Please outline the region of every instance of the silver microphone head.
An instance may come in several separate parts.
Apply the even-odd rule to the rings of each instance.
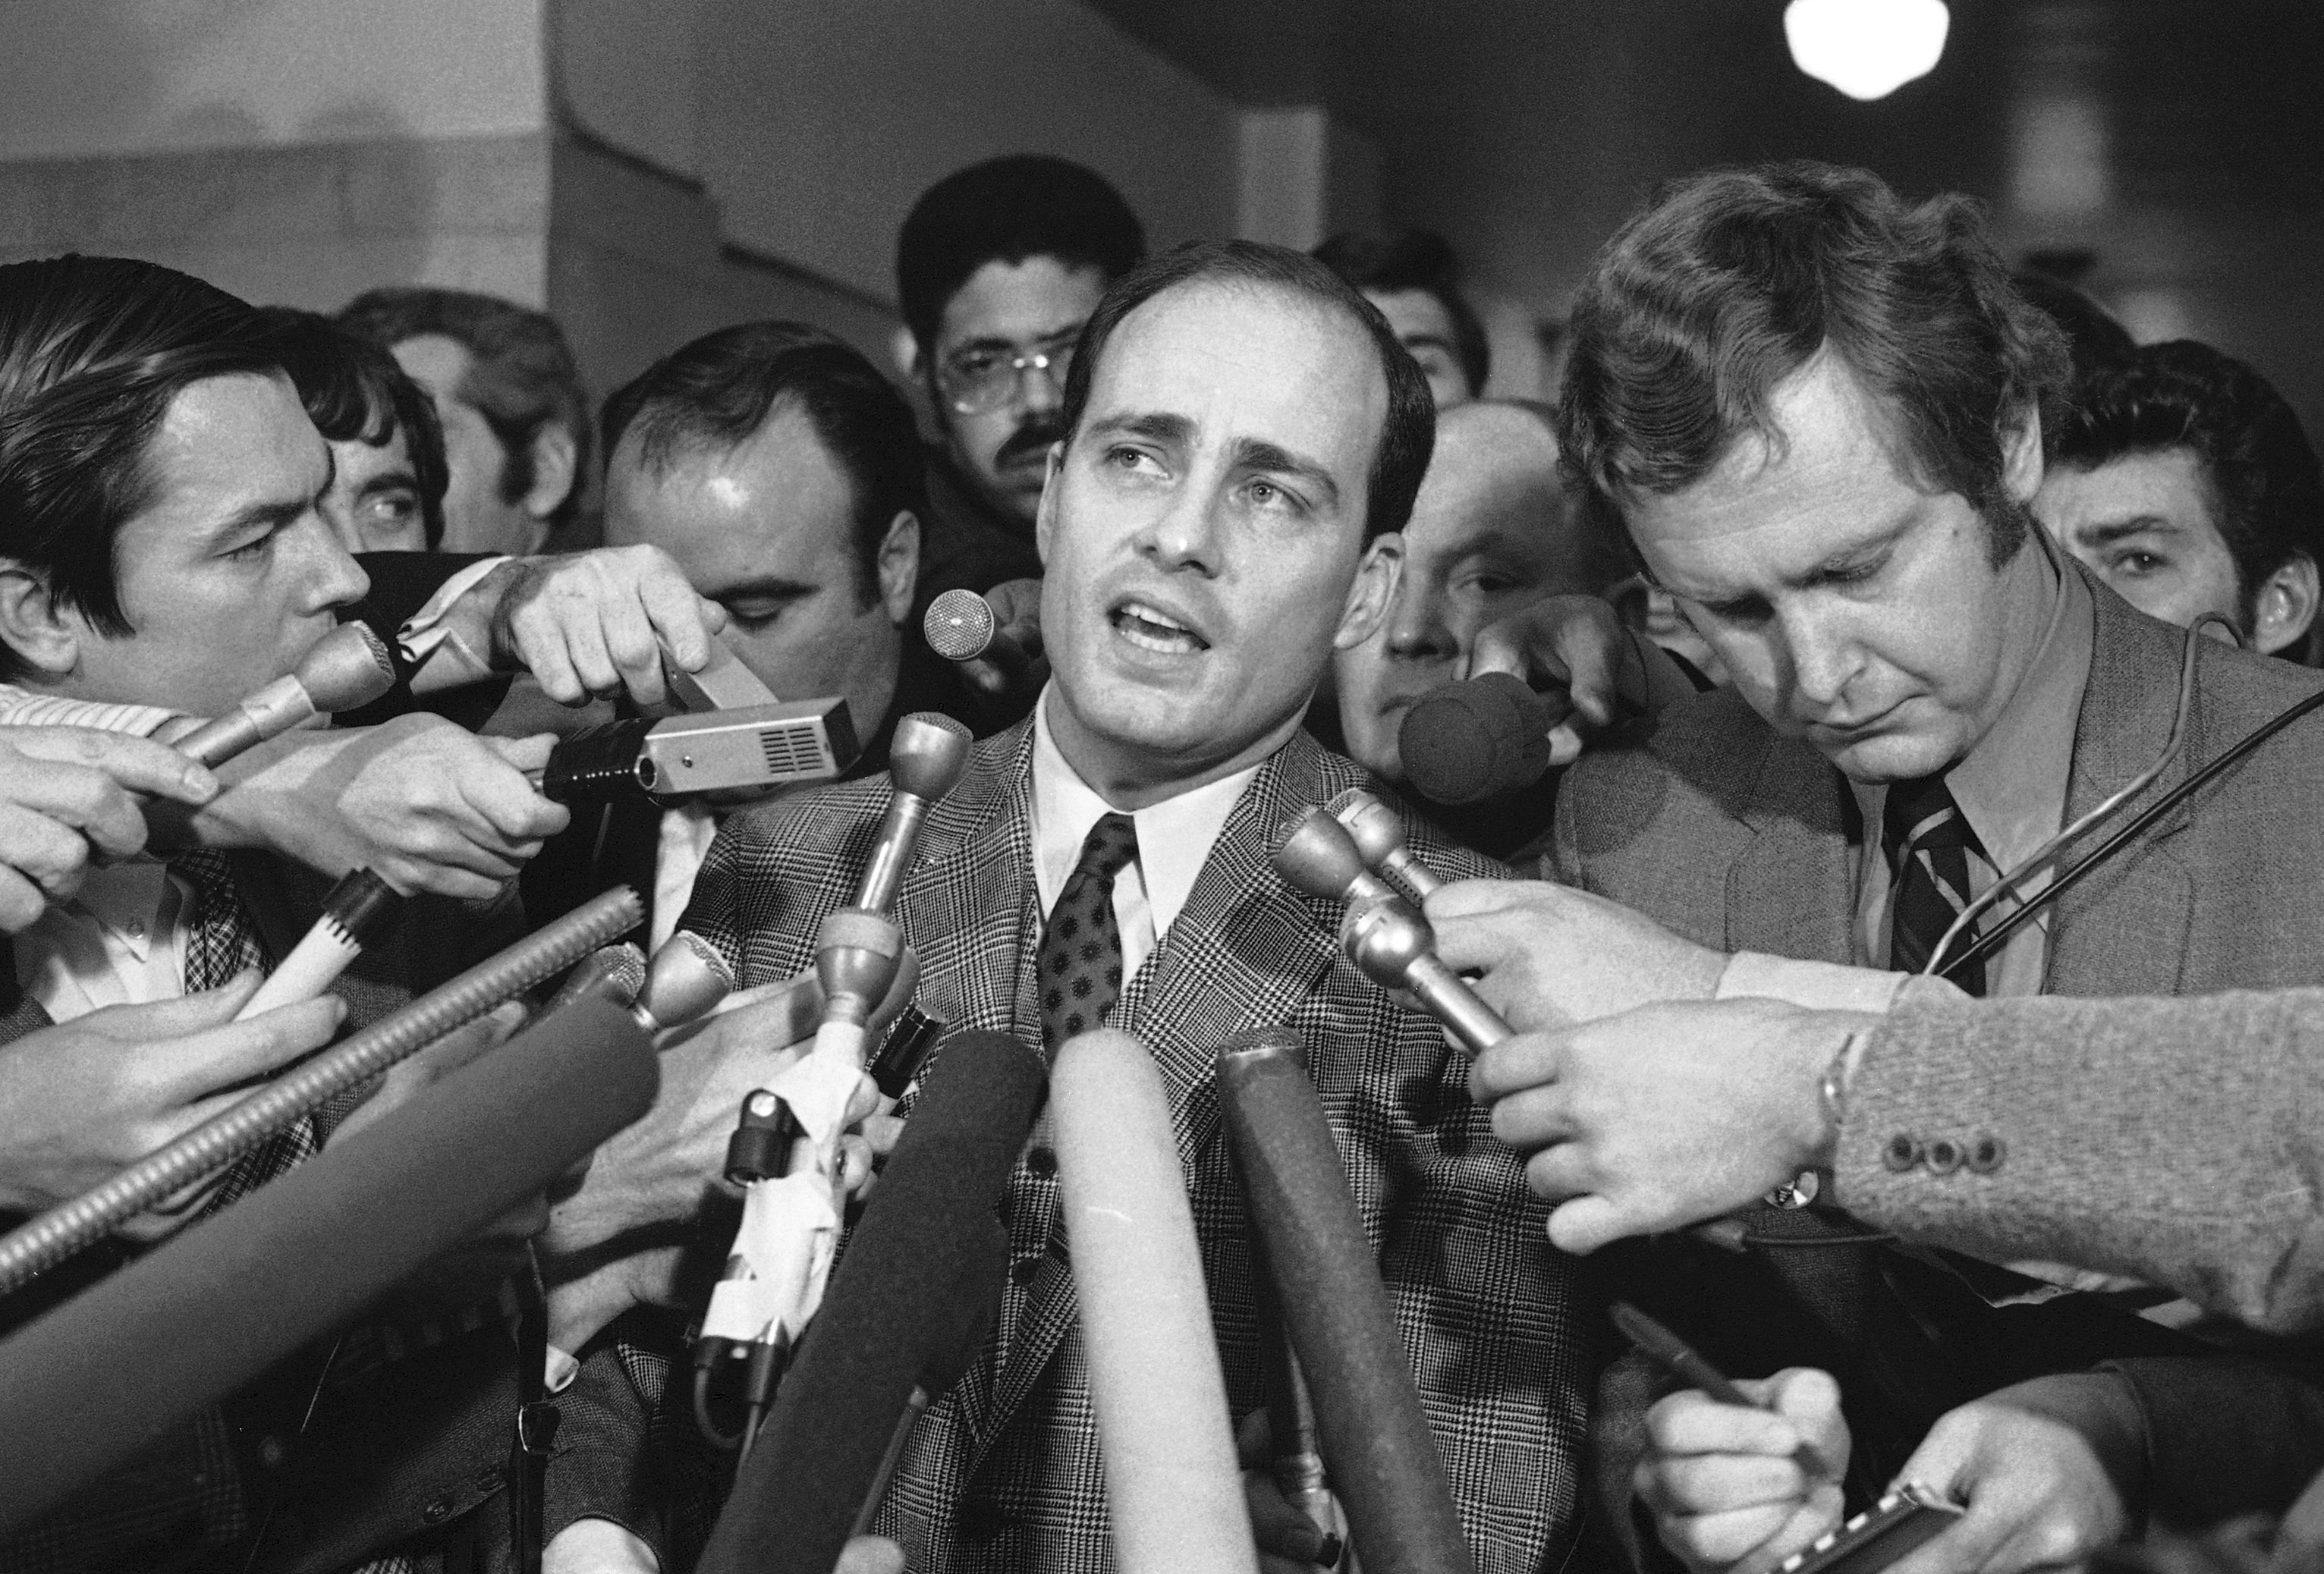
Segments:
[[[1366,866],[1379,871],[1405,844],[1405,830],[1400,817],[1384,803],[1363,788],[1349,788],[1335,796],[1325,806],[1348,832]]]
[[[998,625],[991,603],[979,593],[964,589],[953,589],[937,595],[930,604],[923,619],[923,634],[932,651],[951,661],[967,661],[982,656],[991,648]]]
[[[1390,897],[1351,906],[1342,919],[1342,938],[1345,953],[1357,968],[1375,982],[1389,989],[1405,988],[1414,962],[1434,952],[1435,943],[1432,927],[1416,908],[1400,897]]]
[[[736,980],[731,966],[709,942],[692,931],[678,930],[646,965],[642,986],[638,992],[636,1005],[661,1028],[678,1026],[705,1015],[734,989]]]
[[[549,1004],[551,1011],[583,998],[599,999],[627,1006],[633,1003],[647,974],[644,953],[634,944],[622,943],[604,947],[577,963]]]
[[[1343,899],[1358,883],[1373,879],[1348,830],[1323,809],[1312,805],[1287,818],[1277,830],[1271,852],[1273,865],[1292,885],[1310,895],[1333,900]]]
[[[293,672],[318,713],[332,713],[356,709],[383,696],[394,685],[395,670],[389,650],[375,631],[364,623],[351,622],[338,625],[316,642],[294,667]]]
[[[933,712],[918,712],[905,715],[897,724],[890,745],[890,773],[896,792],[910,794],[932,805],[945,796],[965,773],[973,740],[969,728],[948,715]]]

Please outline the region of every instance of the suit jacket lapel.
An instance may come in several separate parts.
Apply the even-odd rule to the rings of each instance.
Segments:
[[[1233,806],[1185,906],[1155,953],[1126,984],[1111,1021],[1139,1036],[1158,1066],[1171,1106],[1174,1131],[1182,1166],[1190,1167],[1221,1127],[1212,1059],[1219,1044],[1239,1030],[1286,1021],[1333,963],[1337,913],[1294,890],[1274,871],[1266,855],[1269,833],[1285,816],[1327,796],[1319,782],[1323,753],[1303,731],[1268,759]],[[978,1459],[1031,1391],[1078,1314],[1070,1270],[1052,1260],[1032,1284],[975,1450]]]
[[[1848,964],[1853,960],[1853,924],[1857,885],[1848,822],[1845,779],[1814,750],[1767,732],[1742,815],[1753,834],[1729,869],[1727,886],[1727,948]]]
[[[2174,989],[2185,959],[2194,906],[2193,877],[2168,843],[2190,821],[2184,807],[2163,818],[2142,839],[2057,899],[2044,970],[2044,992],[2080,996],[2152,994]],[[2141,614],[2075,564],[2089,586],[2095,606],[2091,667],[2079,714],[2066,814],[2068,824],[2084,815],[2150,766],[2167,741],[2177,704],[2183,639],[2192,638]],[[2186,779],[2188,759],[2207,753],[2200,686],[2190,704],[2184,737],[2157,779],[2100,826],[2065,851],[2069,860],[2086,854],[2113,831]]]

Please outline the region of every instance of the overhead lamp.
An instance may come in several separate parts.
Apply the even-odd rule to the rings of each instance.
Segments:
[[[1792,55],[1800,70],[1860,101],[1877,100],[1932,70],[1941,56],[1950,19],[1944,0],[1791,0],[1784,13],[1784,30]]]

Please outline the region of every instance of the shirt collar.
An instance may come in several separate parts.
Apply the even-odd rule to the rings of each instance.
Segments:
[[[1138,838],[1138,862],[1157,939],[1165,934],[1185,904],[1231,809],[1260,767],[1255,765],[1131,813]],[[1045,692],[1035,708],[1031,818],[1037,879],[1044,913],[1053,905],[1073,870],[1090,830],[1102,815],[1118,811],[1083,779],[1056,747],[1047,717],[1053,689]]]
[[[2005,873],[2016,868],[2061,828],[2070,789],[2075,735],[2092,658],[2095,615],[2093,598],[2082,577],[2042,540],[2036,543],[2057,584],[2050,620],[2033,659],[1997,720],[1965,758],[1946,773],[1946,784],[1993,869]],[[1853,784],[1867,826],[1878,826],[1885,804],[1885,785]]]
[[[173,928],[176,893],[165,865],[143,861],[89,870],[70,905],[109,934],[142,962],[158,936],[166,942]]]

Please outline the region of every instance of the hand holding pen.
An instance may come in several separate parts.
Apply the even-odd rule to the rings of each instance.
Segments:
[[[1693,1569],[1762,1574],[1840,1523],[1843,1512],[1841,1484],[1849,1453],[1849,1435],[1840,1412],[1838,1385],[1827,1374],[1800,1367],[1758,1381],[1732,1383],[1673,1334],[1632,1307],[1618,1302],[1612,1312],[1617,1327],[1655,1363],[1689,1387],[1661,1399],[1646,1415],[1647,1450],[1635,1474],[1636,1491],[1653,1511],[1662,1542]]]

